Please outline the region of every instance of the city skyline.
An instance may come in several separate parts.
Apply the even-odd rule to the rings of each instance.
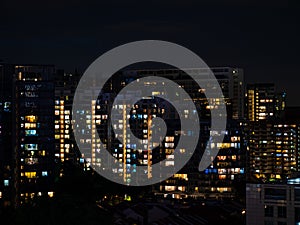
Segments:
[[[118,71],[106,82],[101,92],[96,99],[87,99],[94,88],[80,89],[80,98],[85,99],[84,104],[88,106],[87,110],[72,110],[76,87],[82,75],[56,70],[54,65],[16,65],[1,63],[0,68],[1,99],[0,106],[0,147],[2,171],[0,175],[4,182],[0,186],[0,201],[4,209],[12,205],[18,209],[46,197],[55,202],[61,194],[55,183],[77,175],[69,170],[70,166],[88,176],[104,168],[121,182],[114,183],[114,179],[107,185],[112,189],[117,188],[119,183],[129,187],[125,190],[116,190],[116,196],[124,195],[123,199],[116,198],[115,208],[122,202],[131,202],[138,198],[130,190],[138,167],[146,166],[137,182],[142,182],[164,174],[152,174],[152,166],[159,162],[171,171],[186,152],[185,145],[180,148],[178,154],[174,154],[180,136],[193,137],[193,132],[180,126],[183,121],[189,120],[191,115],[197,113],[200,117],[199,127],[201,134],[193,155],[185,166],[177,172],[171,172],[166,179],[152,185],[151,188],[141,187],[151,197],[152,201],[178,201],[183,205],[183,199],[191,199],[195,202],[200,201],[203,207],[209,200],[218,201],[228,201],[232,204],[238,204],[239,221],[243,220],[246,211],[246,183],[255,184],[284,184],[293,182],[296,190],[300,168],[300,137],[299,108],[286,108],[286,92],[277,92],[274,84],[264,83],[244,84],[244,70],[240,68],[223,67],[190,69],[181,70],[172,68],[129,70]],[[153,80],[155,76],[174,81],[187,92],[195,106],[195,111],[187,108],[188,99],[175,90],[174,94],[183,107],[179,123],[177,109],[155,96],[166,95],[165,81]],[[211,129],[211,111],[221,106],[219,95],[212,97],[205,96],[208,89],[213,90],[218,84],[222,91],[227,113],[227,128],[219,132]],[[131,90],[120,94],[120,90],[134,82],[140,82],[141,88],[147,88],[151,94],[135,103],[131,111],[126,112],[127,105],[123,99],[135,99],[135,95],[139,96],[139,90]],[[153,130],[151,128],[154,117],[159,117],[164,120],[168,129],[166,135],[157,143],[151,140]],[[264,221],[271,221],[270,215],[279,215],[279,207],[282,212],[280,222],[289,224],[299,218],[288,220],[285,215],[286,206],[276,205],[273,214],[263,214],[262,208],[249,207],[249,215],[257,209]],[[216,147],[220,149],[217,156],[204,171],[198,171],[199,160],[207,150],[210,151]],[[111,167],[105,167],[102,152],[108,150],[117,164]],[[204,86],[198,86],[187,74],[200,75],[206,81]],[[102,207],[106,207],[109,191],[105,191],[97,202]],[[224,140],[215,143],[210,140],[211,133],[224,134]],[[125,129],[130,128],[134,135],[141,141],[142,145],[137,145]],[[210,70],[214,73],[218,83],[213,85],[208,75]],[[95,183],[107,183],[101,176],[96,176]],[[77,126],[74,120],[86,121]],[[79,133],[81,138],[75,140],[73,136]],[[199,215],[195,214],[192,220],[198,220]],[[142,80],[148,76],[152,76],[152,80]],[[116,97],[120,98],[118,103],[114,106]],[[90,199],[99,195],[89,194]],[[116,113],[115,118],[111,113],[114,109]],[[296,207],[291,214],[300,210]],[[152,144],[158,147],[151,149]],[[124,216],[117,217],[123,220]],[[147,148],[147,153],[142,150]]]
[[[198,225],[300,225],[300,102],[299,98],[300,2],[295,0],[196,0],[104,1],[93,0],[39,1],[1,0],[0,5],[0,218],[1,223],[9,225],[109,224],[124,225],[163,225],[167,224]]]

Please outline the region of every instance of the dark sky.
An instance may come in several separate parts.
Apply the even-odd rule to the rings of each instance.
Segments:
[[[30,0],[24,1],[0,0],[0,58],[10,62],[55,64],[59,68],[65,68],[68,72],[78,68],[82,71],[95,59],[107,50],[127,42],[146,39],[156,39],[170,41],[184,46],[195,52],[210,66],[230,66],[244,68],[247,82],[275,82],[278,86],[278,90],[286,90],[288,94],[289,105],[300,105],[299,93],[300,89],[300,71],[298,67],[300,47],[300,5],[297,1],[281,0],[260,0],[187,0],[133,1],[127,0],[117,1],[111,0],[107,1],[51,0]]]

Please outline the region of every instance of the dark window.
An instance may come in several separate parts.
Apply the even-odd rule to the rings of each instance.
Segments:
[[[278,206],[278,217],[282,218],[286,218],[287,211],[285,206]]]
[[[266,221],[265,220],[264,225],[274,225],[273,221]]]
[[[297,225],[300,224],[300,208],[295,208],[295,220]]]
[[[278,222],[278,225],[287,225],[287,223],[285,222]]]
[[[286,200],[286,190],[284,189],[280,189],[266,188],[265,191],[265,199],[276,200]]]
[[[265,217],[273,217],[273,206],[265,206]]]
[[[295,201],[300,201],[300,189],[295,189],[295,194],[294,192],[295,196]]]

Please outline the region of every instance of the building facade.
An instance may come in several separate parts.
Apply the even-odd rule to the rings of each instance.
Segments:
[[[269,184],[247,184],[246,191],[246,205],[247,225],[296,225],[300,224],[300,188],[299,184],[275,184],[271,185]]]
[[[251,122],[265,120],[276,120],[282,118],[286,105],[286,92],[278,93],[275,90],[275,85],[272,83],[257,83],[255,84],[250,84],[247,86],[246,99],[246,116],[247,120]]]
[[[4,191],[1,198],[8,198],[11,205],[16,206],[29,201],[35,197],[46,195],[52,197],[55,173],[54,152],[54,114],[54,78],[55,70],[54,66],[48,65],[16,65],[6,64],[1,67],[5,67],[1,74],[1,85],[4,91],[2,95],[1,113],[3,130],[2,140],[0,152],[6,155],[4,159],[10,159],[6,164],[2,162],[2,167],[6,168],[6,172],[4,172],[4,188],[8,189],[8,195]]]

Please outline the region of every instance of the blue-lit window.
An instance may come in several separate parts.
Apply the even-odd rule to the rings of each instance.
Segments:
[[[207,169],[203,172],[206,174],[211,174],[212,173],[217,174],[218,173],[217,169]]]
[[[8,112],[12,111],[10,110],[11,108],[11,103],[9,102],[5,102],[4,105],[4,111]]]
[[[45,176],[43,177],[48,176],[48,172],[46,171],[42,171],[42,176]]]
[[[30,150],[28,151],[33,150],[38,150],[38,144],[25,144],[25,150]]]
[[[9,186],[9,180],[4,180],[4,186]]]
[[[37,136],[37,134],[36,130],[25,130],[25,136]]]

